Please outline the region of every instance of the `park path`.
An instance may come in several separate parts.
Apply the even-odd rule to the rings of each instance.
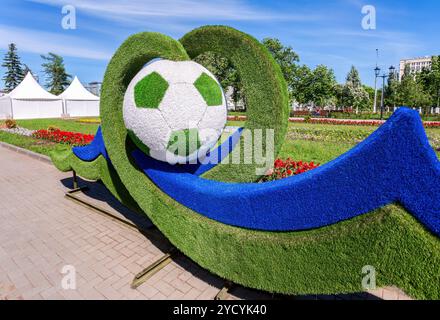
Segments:
[[[148,237],[137,231],[65,198],[64,195],[71,185],[70,175],[59,171],[48,163],[8,149],[0,145],[0,299],[213,299],[223,285],[223,280],[202,269],[185,257],[179,256],[173,261],[136,289],[132,289],[130,285],[135,275],[163,255],[167,247],[167,240],[154,237]],[[362,293],[356,295],[317,297],[311,296],[301,298],[352,299],[378,298],[391,299],[405,299],[404,294],[395,289],[380,289],[370,294]],[[88,183],[98,196],[93,201],[117,213],[122,211],[113,198],[99,183]],[[266,299],[272,296],[262,292],[236,287],[229,296],[230,299]],[[76,271],[76,290],[66,290],[62,288],[62,281],[65,276],[62,271],[65,266],[73,266]]]

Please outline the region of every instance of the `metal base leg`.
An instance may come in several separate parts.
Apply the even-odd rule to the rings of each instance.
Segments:
[[[229,293],[232,289],[234,285],[232,282],[228,281],[226,281],[223,287],[217,294],[214,298],[214,300],[225,300],[228,298],[229,294]]]
[[[138,287],[167,265],[173,261],[173,256],[174,258],[177,253],[178,252],[174,249],[171,250],[146,268],[137,274],[133,280],[131,286],[134,289]]]

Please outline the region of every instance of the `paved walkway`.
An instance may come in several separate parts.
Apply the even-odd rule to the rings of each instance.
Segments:
[[[61,173],[50,164],[10,150],[0,146],[0,299],[213,299],[223,284],[222,280],[199,267],[183,256],[177,258],[136,289],[132,289],[130,285],[135,275],[163,255],[168,246],[165,238],[160,237],[148,237],[137,231],[65,198],[64,194],[71,186],[70,174]],[[120,215],[127,216],[124,210],[99,183],[91,183],[90,196],[94,198],[95,203],[104,206]],[[319,297],[315,296],[299,297],[306,299],[324,298],[329,299],[351,299],[382,298],[401,299],[406,298],[403,293],[393,289],[381,289],[369,294],[363,293],[355,295]],[[235,287],[228,299],[262,299],[273,298],[269,294],[240,287]],[[71,274],[69,265],[76,269],[76,290],[64,290],[62,284]],[[67,268],[67,274],[62,274],[63,268]]]

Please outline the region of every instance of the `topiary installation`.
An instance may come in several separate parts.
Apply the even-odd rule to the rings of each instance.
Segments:
[[[440,163],[433,156],[419,121],[411,111],[402,110],[395,115],[393,120],[351,151],[317,170],[278,182],[269,187],[279,190],[273,194],[279,202],[292,194],[291,186],[305,184],[305,196],[296,201],[288,201],[293,213],[291,220],[285,211],[283,221],[277,221],[273,211],[284,208],[269,198],[262,202],[265,210],[256,208],[237,220],[230,220],[228,200],[219,190],[219,209],[211,211],[202,205],[207,202],[196,193],[193,203],[186,202],[178,193],[172,194],[167,183],[173,183],[183,190],[189,185],[197,187],[204,182],[209,186],[226,181],[246,182],[255,180],[255,165],[237,164],[219,164],[210,171],[186,169],[157,162],[137,149],[136,142],[128,135],[123,116],[124,96],[132,80],[146,64],[157,58],[175,61],[184,61],[208,51],[215,51],[229,58],[238,70],[247,98],[248,113],[247,130],[274,129],[275,149],[279,150],[285,135],[288,115],[287,90],[280,70],[266,49],[254,38],[231,28],[219,26],[208,26],[194,30],[178,41],[157,33],[141,33],[130,37],[121,46],[110,61],[104,79],[101,99],[102,135],[98,132],[94,142],[89,147],[73,149],[74,153],[54,156],[53,160],[62,171],[73,170],[86,177],[101,180],[126,205],[139,207],[177,248],[203,267],[222,277],[246,286],[286,294],[330,294],[362,291],[362,266],[370,265],[376,268],[378,286],[396,285],[415,298],[440,299],[438,266],[440,262],[439,222],[440,202],[432,187],[440,182]],[[340,188],[339,192],[349,192],[354,185],[355,193],[338,204],[338,199],[322,198],[316,204],[328,199],[327,206],[313,206],[314,198],[306,192],[333,190],[334,186]],[[256,203],[253,184],[242,184],[238,187],[247,195],[243,198],[237,193],[237,205],[246,200],[248,210]],[[208,105],[211,100],[218,102],[215,91],[207,80],[194,81]],[[401,202],[412,214],[396,204],[372,211],[391,202]],[[369,191],[375,183],[382,189],[387,188],[382,194]],[[368,165],[377,167],[379,175],[371,175],[371,171],[364,170]],[[268,223],[262,224],[250,214],[256,212]],[[264,196],[266,191],[263,185],[257,194]],[[307,206],[314,211],[309,216],[304,211]],[[279,232],[280,226],[287,226],[284,232]],[[192,173],[200,171],[201,177]],[[413,170],[416,163],[419,169]]]
[[[147,64],[133,77],[124,95],[123,112],[124,122],[130,136],[137,146],[152,158],[174,164],[186,162],[204,158],[209,150],[217,143],[225,125],[227,117],[226,99],[220,85],[215,78],[207,69],[193,61],[173,61],[157,58]],[[177,138],[182,143],[176,143]],[[194,143],[192,143],[192,136],[194,136]]]

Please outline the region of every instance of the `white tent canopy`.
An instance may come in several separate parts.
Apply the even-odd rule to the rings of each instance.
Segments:
[[[70,85],[63,93],[58,96],[59,98],[63,99],[64,105],[64,113],[74,117],[95,116],[99,116],[99,102],[100,98],[96,96],[87,90],[81,83],[76,76]]]
[[[37,118],[56,118],[61,117],[62,111],[62,100],[58,97],[48,92],[39,85],[30,72],[28,73],[20,84],[12,91],[8,94],[0,98],[0,118],[28,119]]]

